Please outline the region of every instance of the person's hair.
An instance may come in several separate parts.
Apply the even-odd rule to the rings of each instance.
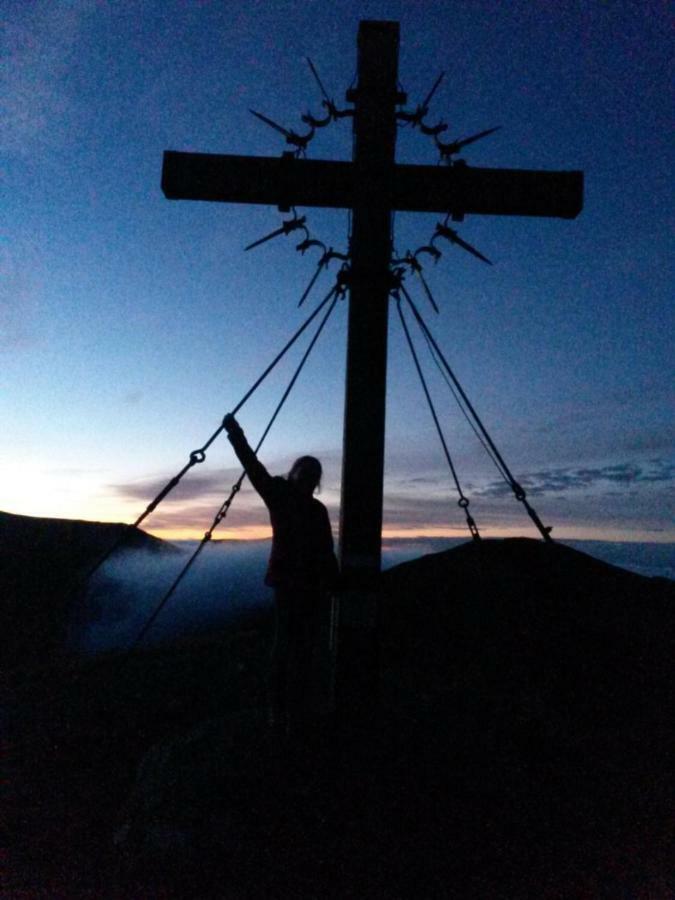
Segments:
[[[315,491],[321,488],[322,468],[320,461],[316,458],[312,456],[302,456],[295,460],[287,476],[290,480],[291,475],[299,468],[303,468],[312,473]]]

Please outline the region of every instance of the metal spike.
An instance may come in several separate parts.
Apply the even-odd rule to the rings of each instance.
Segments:
[[[501,129],[502,126],[497,126],[466,138],[445,144],[437,140],[437,145],[442,155],[447,156],[460,152],[465,147]]]
[[[437,89],[440,85],[446,73],[442,70],[438,77],[425,99],[421,105],[421,109],[427,110],[430,103]]]
[[[319,76],[317,71],[309,57],[306,57],[306,60],[315,79],[321,91],[326,102],[330,105],[331,101],[323,84]]]
[[[288,139],[292,136],[291,132],[279,125],[269,118],[262,114],[257,112],[253,109],[249,109],[249,112],[263,122],[283,135]]]
[[[481,139],[496,132],[496,131],[501,129],[502,126],[497,126],[492,128],[485,130],[470,137],[463,139],[458,142],[460,149]]]
[[[309,234],[305,226],[306,216],[298,217],[293,207],[293,218],[288,220],[283,221],[281,226],[262,238],[245,247],[245,251],[252,249],[268,241],[277,236],[283,234],[287,235],[294,231],[302,228],[305,232],[306,239],[309,240]]]
[[[292,131],[284,128],[266,116],[250,109],[250,112],[259,119],[280,133],[285,136],[287,143],[293,144],[303,152],[307,145],[314,135],[314,128],[312,127],[310,133],[304,136],[299,135]]]
[[[456,236],[455,241],[458,245],[479,259],[487,264],[492,265],[492,262],[475,248],[471,245],[462,239],[458,236]]]
[[[265,236],[255,241],[244,248],[244,252],[250,250],[272,239],[285,233],[284,227],[283,226],[276,229]]]
[[[470,244],[462,239],[455,230],[438,222],[434,237],[432,241],[437,237],[442,237],[461,247],[479,259],[487,264],[492,265],[491,261]]]

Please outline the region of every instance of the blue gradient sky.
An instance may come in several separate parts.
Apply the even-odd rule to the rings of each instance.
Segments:
[[[130,521],[216,427],[310,310],[295,308],[317,256],[300,257],[287,237],[245,255],[241,248],[280,223],[276,209],[165,201],[159,187],[163,149],[278,155],[284,140],[249,115],[250,106],[300,130],[300,113],[320,114],[320,96],[303,59],[309,55],[338,103],[354,78],[356,34],[360,18],[397,19],[401,24],[400,79],[412,106],[423,98],[441,69],[447,71],[429,117],[450,122],[448,137],[459,137],[499,124],[503,130],[464,152],[473,165],[585,170],[585,209],[576,221],[468,217],[458,230],[494,262],[493,268],[450,246],[427,276],[442,312],[429,323],[511,467],[555,536],[674,541],[675,456],[672,273],[671,19],[665,3],[397,2],[90,2],[6,3],[4,99],[9,115],[3,132],[5,232],[0,345],[0,413],[3,425],[0,509],[27,514]],[[446,466],[394,316],[390,336],[385,523],[387,534],[464,534]],[[325,463],[323,499],[338,519],[346,307],[342,303],[260,456],[273,471],[284,471],[299,453],[316,453]],[[503,496],[498,477],[429,365],[432,386],[475,518],[487,534],[534,533],[516,501]],[[238,472],[225,439],[146,524],[154,533],[183,537],[202,533]],[[293,369],[297,355],[262,388],[239,416],[251,439],[257,439]],[[243,491],[222,535],[260,537],[266,512],[251,494]],[[396,246],[401,251],[427,243],[438,217],[410,214],[396,217]],[[345,121],[322,131],[310,147],[310,157],[350,158],[350,124]],[[346,214],[308,211],[312,235],[344,250]],[[398,161],[435,163],[431,140],[408,129],[400,131]],[[314,304],[332,283],[326,275],[311,298]]]

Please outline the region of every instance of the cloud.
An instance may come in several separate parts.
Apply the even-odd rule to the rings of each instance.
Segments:
[[[148,525],[154,530],[170,530],[177,529],[203,532],[212,524],[214,517],[220,508],[220,502],[210,505],[206,503],[189,506],[171,507],[160,506],[148,521]],[[253,526],[257,527],[268,524],[268,518],[265,510],[260,503],[252,503],[248,505],[243,501],[236,498],[227,517],[222,523],[221,527],[238,527]]]
[[[669,423],[647,429],[643,429],[627,435],[624,440],[622,450],[629,452],[669,452],[675,444],[675,424]]]
[[[605,524],[624,525],[628,522],[659,529],[667,525],[667,493],[675,490],[675,464],[659,457],[637,463],[628,461],[601,466],[551,467],[524,473],[519,480],[531,500],[536,499],[537,513],[560,525]],[[431,528],[460,529],[465,527],[465,516],[457,504],[458,496],[448,472],[427,472],[413,477],[386,478],[383,517],[385,528],[418,529]],[[231,468],[217,472],[189,472],[147,521],[151,529],[192,531],[199,535],[207,529],[240,473],[239,469]],[[508,485],[498,480],[486,481],[463,482],[464,492],[471,502],[470,510],[481,528],[521,526],[525,521],[522,505],[516,502]],[[269,527],[269,517],[262,501],[245,481],[241,492],[235,499],[222,528]],[[169,481],[169,477],[157,477],[110,486],[116,496],[138,503],[149,503]],[[336,529],[339,517],[339,497],[337,491],[326,491],[319,498],[328,508],[332,524]]]
[[[554,468],[528,473],[519,478],[519,483],[531,497],[553,494],[560,494],[571,491],[585,491],[600,487],[614,486],[633,487],[637,485],[675,482],[675,464],[661,459],[654,459],[645,464],[623,463],[592,468]],[[510,486],[503,481],[495,480],[482,489],[475,492],[477,496],[497,498],[505,496],[512,492]]]
[[[450,484],[444,485],[440,482],[435,493],[414,494],[399,492],[386,492],[384,499],[383,518],[387,526],[399,525],[413,527],[422,527],[426,525],[453,527],[464,523],[464,515],[457,506],[457,497]]]
[[[211,473],[200,474],[188,472],[166,498],[164,502],[184,504],[191,501],[202,500],[209,502],[217,497],[224,500],[233,484],[238,480],[242,469],[231,468]],[[166,486],[173,476],[171,475],[151,478],[132,482],[108,485],[113,494],[125,500],[150,502]]]
[[[406,479],[406,483],[418,487],[427,487],[438,488],[440,480],[438,476],[428,475],[430,476],[418,476]]]
[[[241,473],[241,469],[233,468],[212,472],[200,473],[188,472],[175,488],[171,491],[151,514],[143,527],[149,527],[154,530],[174,530],[204,532],[211,524]],[[221,527],[265,526],[269,525],[269,517],[262,502],[246,480],[240,492],[234,498],[231,509]],[[170,480],[169,476],[150,478],[132,482],[109,485],[108,489],[116,496],[124,500],[146,505],[157,496]]]
[[[198,464],[193,470],[186,473],[178,484],[166,497],[163,504],[202,504],[211,506],[215,503],[220,504],[240,477],[243,469],[239,466],[235,466],[204,472]],[[150,502],[168,483],[176,473],[165,474],[127,482],[109,484],[107,488],[115,497],[135,502]],[[319,497],[327,506],[333,507],[332,499],[337,494],[330,486],[333,480],[333,460],[327,452],[320,455],[324,466],[323,484],[328,486]],[[266,459],[265,464],[272,475],[281,475],[289,470],[294,456]],[[257,495],[246,478],[243,483],[237,506],[243,500],[247,503],[262,501],[252,499]]]

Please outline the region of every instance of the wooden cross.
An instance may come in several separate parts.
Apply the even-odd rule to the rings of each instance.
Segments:
[[[445,166],[396,165],[396,105],[406,101],[397,84],[399,29],[397,22],[362,21],[358,32],[358,86],[347,93],[347,100],[354,103],[354,149],[352,162],[305,160],[287,156],[280,158],[165,152],[161,185],[166,198],[279,205],[351,208],[352,216],[351,262],[340,532],[340,558],[346,584],[365,588],[380,571],[383,485],[387,331],[392,249],[391,214],[394,210],[451,213],[455,219],[468,214],[482,214],[576,218],[582,207],[583,176],[581,172],[552,172]]]

